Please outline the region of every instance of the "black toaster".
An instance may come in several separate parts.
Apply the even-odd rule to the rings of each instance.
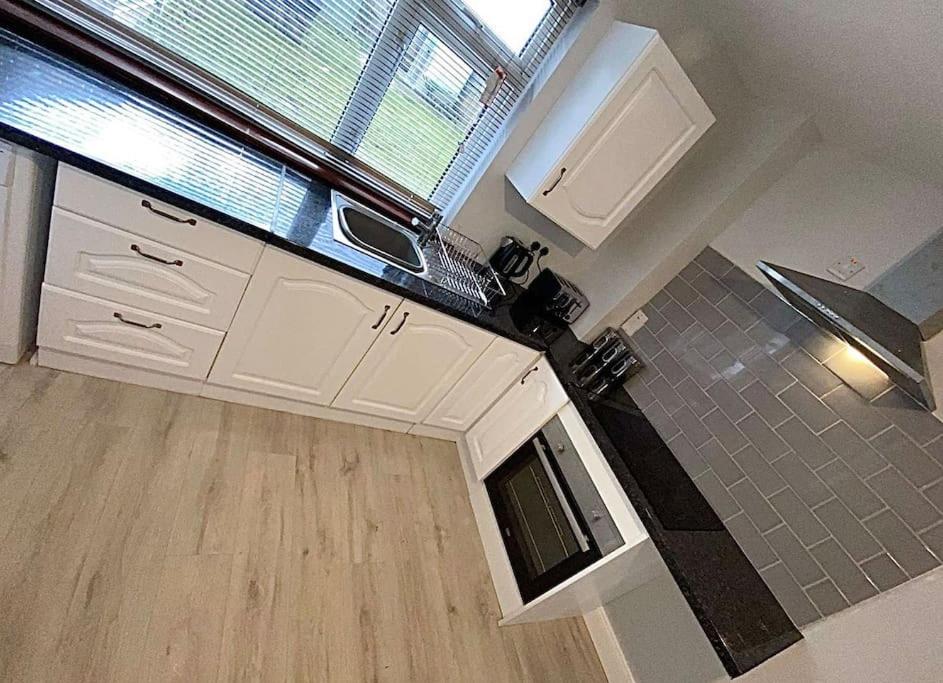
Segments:
[[[586,297],[576,285],[549,269],[544,268],[527,287],[527,296],[532,306],[538,310],[542,315],[565,325],[571,325],[588,309],[589,303]]]

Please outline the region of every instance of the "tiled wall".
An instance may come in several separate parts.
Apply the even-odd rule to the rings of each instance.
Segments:
[[[626,387],[729,529],[795,622],[803,625],[865,599],[938,566],[943,558],[943,425],[889,383],[881,373],[855,357],[843,343],[823,333],[714,250],[706,249],[644,307],[650,321],[632,337],[648,366]],[[866,401],[836,375],[870,397]]]

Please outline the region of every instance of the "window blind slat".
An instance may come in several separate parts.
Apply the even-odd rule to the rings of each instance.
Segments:
[[[462,9],[460,0],[94,0],[36,0],[51,10],[73,17],[78,12],[97,18],[88,24],[105,38],[118,39],[107,27],[123,27],[122,40],[135,39],[134,48],[143,58],[162,62],[159,50],[197,68],[240,96],[255,109],[262,124],[272,115],[279,117],[331,145],[404,188],[440,207],[446,205],[484,154],[551,45],[575,11],[579,0],[553,0],[516,59],[487,26]],[[497,97],[486,107],[478,101],[489,75],[497,65],[506,67],[507,76]],[[209,83],[197,71],[193,71],[195,85]]]

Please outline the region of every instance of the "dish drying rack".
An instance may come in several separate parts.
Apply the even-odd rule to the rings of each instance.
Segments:
[[[506,292],[497,275],[488,262],[479,243],[453,228],[440,224],[430,236],[426,246],[425,254],[429,277],[432,282],[460,296],[490,308],[498,300],[506,296]]]

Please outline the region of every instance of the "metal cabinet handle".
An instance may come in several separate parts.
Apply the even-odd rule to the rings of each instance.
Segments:
[[[403,317],[400,323],[395,329],[391,331],[391,336],[397,334],[404,326],[409,315],[409,311],[403,313]]]
[[[525,384],[526,380],[530,375],[538,370],[538,369],[539,368],[535,367],[529,370],[528,370],[522,378],[520,382],[521,386]]]
[[[130,248],[132,251],[137,253],[143,257],[163,264],[175,266],[183,266],[183,261],[179,259],[173,260],[167,260],[160,257],[149,254],[145,252],[136,244],[132,244]]]
[[[558,178],[551,184],[551,186],[542,192],[543,196],[549,195],[557,186],[562,180],[567,169],[564,166],[560,171]]]
[[[534,438],[532,442],[534,446],[541,464],[568,523],[572,533],[582,552],[588,552],[590,548],[589,544],[579,525],[576,516],[550,463],[544,447],[539,438]]]
[[[146,329],[158,329],[162,328],[162,323],[156,323],[146,324],[126,319],[120,312],[114,312],[113,316],[123,323],[129,325]]]
[[[166,219],[179,223],[195,226],[197,223],[196,219],[192,218],[188,218],[184,219],[158,209],[153,206],[149,200],[141,200],[141,206],[155,214]]]
[[[385,319],[391,307],[389,305],[385,305],[382,313],[379,319],[375,325],[371,326],[371,329],[375,330],[379,328]]]

